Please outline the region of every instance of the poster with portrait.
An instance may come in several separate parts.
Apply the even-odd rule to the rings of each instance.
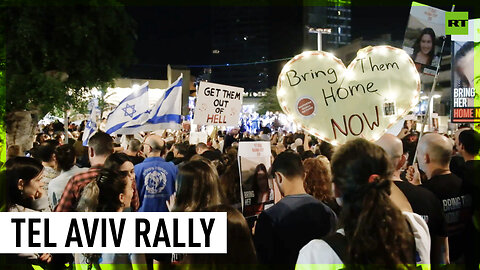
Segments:
[[[473,20],[469,20],[469,28],[468,35],[452,35],[452,102],[451,121],[454,123],[480,123],[480,79],[478,75],[480,70],[480,44],[478,38],[475,37],[475,33],[480,32],[480,18]],[[477,74],[476,79],[474,74]]]
[[[435,76],[436,68],[440,60],[442,42],[445,35],[445,11],[437,8],[432,7],[415,2],[413,2],[404,39],[403,48],[412,58],[419,72],[428,75]],[[449,54],[448,50],[444,50],[444,57],[445,53]]]
[[[271,147],[269,141],[255,141],[251,142],[240,142],[238,150],[238,158],[241,184],[243,211],[245,217],[256,216],[262,211],[273,205],[274,196],[272,179],[268,175],[271,165]]]

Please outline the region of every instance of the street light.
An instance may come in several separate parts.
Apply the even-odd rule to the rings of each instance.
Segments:
[[[322,50],[322,34],[331,34],[331,28],[315,28],[306,26],[310,34],[311,33],[316,33],[317,35],[317,50],[320,51]]]

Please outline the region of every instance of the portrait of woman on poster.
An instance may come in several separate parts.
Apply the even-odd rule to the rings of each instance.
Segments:
[[[245,206],[244,212],[245,216],[251,216],[260,214],[264,209],[265,203],[269,202],[273,199],[269,183],[268,174],[266,166],[262,163],[256,166],[254,173],[246,182],[252,183],[252,188],[254,192],[255,196],[252,200],[251,205]]]
[[[455,54],[454,67],[457,77],[455,81],[455,88],[475,88],[475,96],[471,98],[467,98],[467,106],[470,107],[479,106],[480,102],[479,90],[478,87],[475,87],[475,81],[477,81],[477,86],[480,79],[480,75],[474,74],[474,46],[480,46],[480,43],[475,43],[471,41],[465,43]]]
[[[432,28],[424,28],[415,42],[413,48],[414,49],[412,57],[413,61],[416,63],[417,69],[421,70],[420,69],[422,65],[430,66],[435,55],[435,33]]]

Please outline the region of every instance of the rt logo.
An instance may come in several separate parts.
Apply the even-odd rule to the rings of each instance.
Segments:
[[[446,12],[445,15],[445,34],[448,35],[468,35],[468,12]]]

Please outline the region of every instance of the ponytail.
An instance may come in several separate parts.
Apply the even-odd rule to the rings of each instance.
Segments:
[[[409,230],[407,221],[401,212],[393,203],[389,197],[391,183],[389,179],[393,170],[385,151],[379,147],[363,139],[355,139],[340,147],[333,156],[331,165],[332,169],[333,181],[342,194],[343,202],[343,207],[340,220],[344,228],[347,241],[347,255],[345,261],[347,268],[355,269],[357,264],[362,264],[364,269],[368,264],[375,268],[400,269],[409,268],[415,264],[413,236]]]
[[[378,180],[373,183],[368,184],[363,187],[354,195],[344,197],[345,207],[342,212],[345,223],[345,233],[349,244],[347,248],[347,262],[358,264],[376,264],[381,265],[390,269],[395,269],[400,265],[408,263],[414,265],[415,261],[413,257],[414,251],[413,238],[409,231],[407,221],[401,212],[392,202],[389,197],[389,192],[391,184],[390,180]],[[355,202],[350,199],[360,196],[364,198]]]
[[[76,208],[78,212],[97,212],[99,193],[100,191],[97,182],[97,180],[94,180],[85,186],[81,194],[81,196]]]

